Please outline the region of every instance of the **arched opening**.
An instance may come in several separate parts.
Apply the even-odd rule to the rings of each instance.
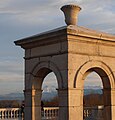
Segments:
[[[57,79],[54,73],[55,72],[52,72],[50,73],[45,77],[43,82],[42,85],[42,96],[41,100],[47,103],[43,104],[47,107],[54,107],[52,106],[56,107],[58,104],[59,103],[54,103],[58,101],[53,101],[54,99],[58,99],[57,96],[58,98],[58,94],[57,90],[58,86]]]
[[[33,108],[34,114],[40,114],[38,115],[37,115],[39,119],[41,118],[46,119],[48,119],[52,117],[52,118],[54,117],[58,117],[52,114],[54,113],[51,111],[55,111],[55,109],[59,109],[57,108],[54,109],[54,107],[58,107],[58,103],[54,106],[52,106],[56,103],[55,102],[58,102],[58,94],[56,89],[58,89],[58,84],[59,82],[56,75],[51,69],[44,67],[40,69],[34,77],[34,79],[32,85],[32,89],[35,93],[34,92],[34,96],[32,100],[32,105],[37,107]],[[36,116],[36,115],[32,115],[35,116]],[[57,101],[55,101],[56,99]],[[45,108],[46,106],[46,110]]]
[[[50,72],[44,79],[42,85],[42,92],[41,105],[42,119],[50,119],[48,118],[56,119],[57,117],[54,112],[56,112],[54,111],[58,109],[59,100],[58,102],[59,99],[58,98],[58,90],[57,92],[58,85],[56,75],[55,76],[54,72]]]
[[[104,63],[100,61],[89,61],[85,63],[79,68],[79,69],[76,74],[75,78],[74,85],[75,88],[79,88],[81,91],[81,92],[78,97],[80,100],[81,101],[80,106],[81,107],[80,110],[83,111],[83,96],[84,82],[88,74],[92,72],[96,72],[100,77],[102,81],[103,85],[103,91],[104,107],[104,118],[101,120],[113,120],[114,118],[114,101],[113,103],[114,95],[114,87],[115,83],[114,79],[115,79],[114,75],[110,67]],[[78,89],[77,90],[78,92]]]
[[[84,84],[84,89],[85,87],[83,100],[84,104],[83,102],[84,112],[84,116],[83,114],[84,120],[90,119],[94,120],[93,119],[99,120],[97,119],[107,120],[111,120],[111,88],[110,81],[107,74],[100,68],[96,67],[92,68],[86,71],[83,76]],[[89,95],[84,95],[87,94],[88,94],[89,91]]]
[[[104,106],[103,91],[103,84],[101,79],[99,75],[95,72],[90,72],[86,77],[84,83],[84,93],[83,100],[84,116],[84,120],[87,119],[91,119],[93,120],[94,118],[98,120],[99,119],[101,119],[105,116],[103,116],[104,108],[103,110]]]

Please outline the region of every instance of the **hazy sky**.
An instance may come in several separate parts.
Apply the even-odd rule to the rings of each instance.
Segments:
[[[60,10],[60,7],[68,3],[74,3],[79,4],[82,8],[82,10],[79,15],[79,26],[83,26],[97,30],[104,31],[110,33],[115,34],[115,0],[0,0],[0,94],[4,94],[14,92],[22,92],[24,88],[23,82],[24,77],[23,72],[24,72],[23,57],[24,56],[23,51],[21,48],[14,45],[13,41],[29,36],[40,33],[41,32],[53,29],[61,26],[65,26],[63,14]]]

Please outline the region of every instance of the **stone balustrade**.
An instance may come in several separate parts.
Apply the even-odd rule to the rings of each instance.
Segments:
[[[97,106],[95,107],[84,107],[83,116],[84,120],[91,120],[95,118],[95,120],[104,120],[104,106]]]
[[[58,119],[58,115],[59,107],[44,107],[42,113],[42,120],[47,120],[45,119],[51,120],[49,119],[53,120],[57,120]]]
[[[103,106],[97,106],[95,107],[84,107],[83,114],[83,116],[84,120],[90,120],[94,118],[96,119],[94,120],[103,120],[103,110],[104,110]],[[59,107],[44,107],[44,108],[42,112],[42,120],[57,120],[58,118]]]
[[[103,106],[98,106],[96,107],[84,107],[83,115],[84,120],[89,120],[95,118],[97,120],[103,120],[103,110],[104,110]],[[16,118],[22,117],[21,109],[19,108],[0,108],[0,116],[1,120],[3,118],[13,118],[11,119]],[[58,120],[58,117],[59,107],[44,107],[41,113],[42,116],[42,120]]]
[[[0,108],[0,118],[15,118],[22,117],[21,111],[20,108]]]

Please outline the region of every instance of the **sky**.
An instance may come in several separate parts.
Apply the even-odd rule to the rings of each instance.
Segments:
[[[30,36],[46,31],[54,29],[66,25],[64,21],[64,17],[62,12],[60,9],[63,5],[67,4],[72,3],[78,4],[82,9],[79,14],[79,20],[78,25],[97,30],[113,34],[115,34],[115,0],[0,0],[0,95],[5,94],[17,92],[22,92],[24,88],[24,59],[23,61],[24,54],[24,50],[19,47],[15,46],[14,41]]]

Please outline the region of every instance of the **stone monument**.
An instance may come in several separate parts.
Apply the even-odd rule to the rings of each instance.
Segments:
[[[45,76],[53,71],[57,78],[58,83],[59,107],[59,120],[83,120],[83,96],[84,82],[85,78],[90,72],[95,71],[101,78],[103,83],[104,93],[104,112],[105,116],[104,120],[115,120],[115,36],[101,32],[99,32],[89,29],[82,27],[77,26],[77,18],[78,14],[81,9],[78,5],[65,5],[60,9],[64,12],[65,18],[66,26],[50,31],[26,38],[16,41],[15,40],[15,44],[22,47],[25,51],[25,58],[24,56],[25,62],[25,111],[24,120],[41,120],[41,97],[42,91],[41,87]]]

